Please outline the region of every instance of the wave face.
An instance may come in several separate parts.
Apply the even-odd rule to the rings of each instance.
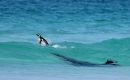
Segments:
[[[56,53],[60,54],[73,58],[78,59],[76,60],[88,61],[96,63],[103,63],[108,59],[112,59],[118,61],[119,64],[124,65],[130,65],[130,44],[130,38],[127,38],[123,39],[112,39],[104,41],[99,43],[89,44],[85,44],[69,42],[65,42],[51,45],[52,46],[47,47],[39,46],[35,44],[22,42],[10,42],[0,43],[0,59],[1,61],[18,62],[30,62],[35,63],[33,62],[51,63],[61,63],[62,61],[56,57],[50,54],[51,53]]]

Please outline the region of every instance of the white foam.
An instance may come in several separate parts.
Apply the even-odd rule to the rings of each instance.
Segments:
[[[65,46],[63,46],[56,44],[51,46],[54,48],[68,48]]]

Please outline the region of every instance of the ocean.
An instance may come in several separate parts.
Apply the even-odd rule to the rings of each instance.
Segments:
[[[130,6],[130,0],[0,0],[0,79],[9,80],[53,80],[51,79],[58,80],[66,80],[64,79],[73,80],[87,80],[85,79],[92,80],[130,80],[129,74],[130,66]],[[55,56],[52,53],[60,54],[73,59],[80,61],[84,61],[93,63],[100,64],[104,63],[108,58],[115,61],[121,66],[100,67],[82,66],[78,66],[72,65],[68,63],[62,59]],[[50,45],[48,46],[42,46],[38,44],[36,33],[40,33],[44,38],[46,38]]]

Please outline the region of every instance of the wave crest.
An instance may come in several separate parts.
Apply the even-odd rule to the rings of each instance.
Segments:
[[[81,60],[93,62],[101,63],[105,61],[105,60],[110,58],[115,60],[119,62],[120,64],[129,65],[130,65],[130,44],[130,38],[126,38],[124,39],[112,39],[104,41],[99,43],[89,44],[85,44],[69,42],[65,42],[56,44],[46,47],[40,46],[35,44],[22,42],[1,42],[0,45],[0,60],[5,60],[9,61],[11,60],[16,61],[20,60],[21,61],[26,61],[39,62],[37,61],[46,62],[51,62],[56,63],[61,61],[49,53],[56,53],[63,54],[70,57],[75,58],[79,60]]]

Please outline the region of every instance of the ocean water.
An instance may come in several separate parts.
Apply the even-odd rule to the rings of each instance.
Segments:
[[[11,80],[39,80],[43,79],[50,80],[54,79],[58,80],[62,80],[66,79],[71,80],[77,80],[81,79],[84,80],[88,79],[91,80],[99,80],[103,79],[108,80],[130,80],[129,74],[130,66],[130,26],[130,0],[0,0],[0,79]],[[51,53],[55,53],[63,55],[77,60],[86,61],[99,64],[104,63],[107,59],[111,59],[118,62],[119,67],[86,67],[80,67],[71,65],[51,54]],[[39,33],[47,39],[50,45],[47,47],[38,45],[36,33]]]

